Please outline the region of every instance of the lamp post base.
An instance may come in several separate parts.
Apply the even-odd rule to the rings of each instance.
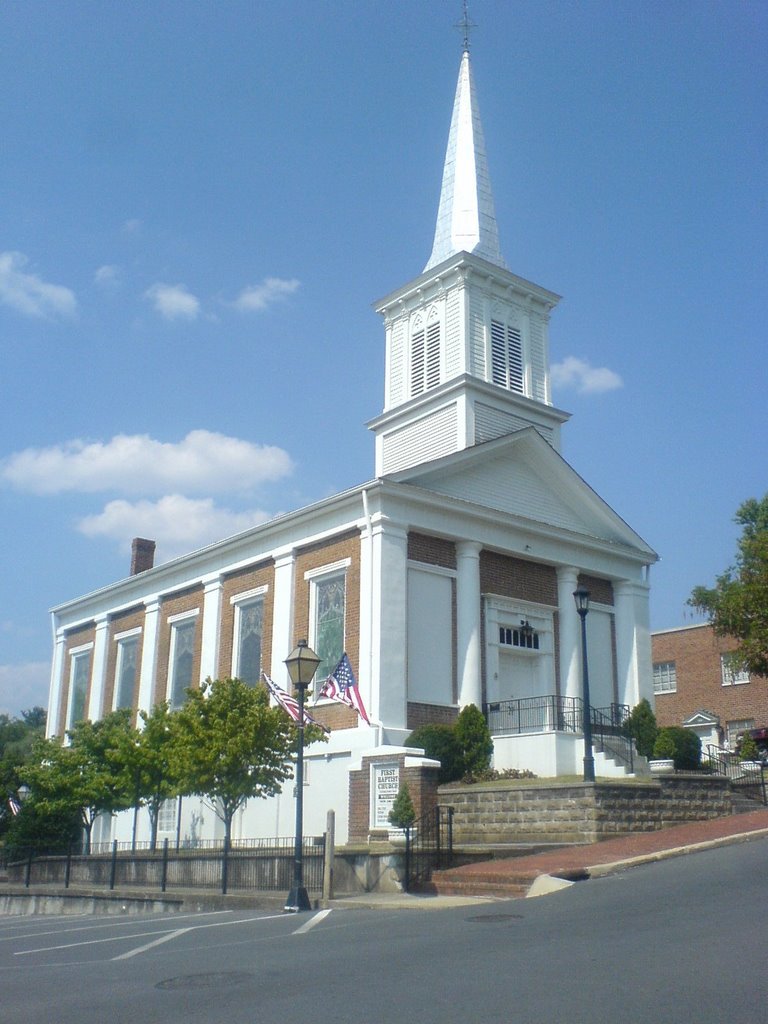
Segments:
[[[284,912],[289,912],[293,913],[312,910],[311,905],[306,888],[302,886],[298,887],[294,886],[288,894],[284,908]]]
[[[590,756],[585,756],[583,760],[583,781],[595,783],[595,771],[594,758]]]

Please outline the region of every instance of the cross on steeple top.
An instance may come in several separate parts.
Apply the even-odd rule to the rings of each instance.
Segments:
[[[477,27],[476,23],[472,22],[469,17],[468,10],[468,0],[463,0],[463,15],[462,20],[453,26],[459,29],[463,32],[463,41],[462,46],[464,52],[469,52],[470,46],[470,35],[471,29]]]

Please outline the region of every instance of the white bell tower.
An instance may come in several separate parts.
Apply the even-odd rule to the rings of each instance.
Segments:
[[[438,458],[532,425],[559,452],[561,425],[569,416],[551,405],[547,321],[560,296],[508,272],[501,256],[496,218],[466,39],[454,103],[433,247],[429,260],[421,276],[379,301],[375,308],[384,318],[386,334],[386,372],[384,412],[368,424],[376,436],[376,476],[383,476]]]

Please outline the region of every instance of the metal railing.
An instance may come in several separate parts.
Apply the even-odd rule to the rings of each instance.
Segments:
[[[451,866],[453,857],[453,820],[454,808],[438,806],[423,816],[410,828],[406,830],[404,886],[405,892],[412,892],[428,882],[434,870]]]
[[[9,881],[29,885],[84,885],[96,888],[140,888],[145,890],[204,889],[222,891],[289,891],[292,882],[294,858],[294,838],[290,837],[242,842],[226,847],[221,841],[207,845],[205,849],[174,849],[166,838],[157,850],[130,850],[131,844],[109,843],[109,851],[81,854],[78,847],[70,847],[66,852],[50,853],[33,849],[18,850],[6,865]],[[325,836],[305,837],[303,847],[303,882],[309,892],[322,892],[325,849]]]
[[[489,703],[486,708],[488,725],[492,735],[502,735],[557,731],[578,734],[583,733],[583,702],[581,698],[555,695],[546,695]],[[605,708],[591,708],[592,737],[595,749],[634,770],[634,742],[626,735],[625,724],[629,714],[629,707],[623,704],[614,703]]]
[[[768,794],[766,784],[766,770],[765,765],[751,762],[751,767],[745,768],[744,764],[733,753],[710,743],[707,747],[707,768],[712,773],[726,777],[729,781],[734,792],[765,805],[768,804]]]

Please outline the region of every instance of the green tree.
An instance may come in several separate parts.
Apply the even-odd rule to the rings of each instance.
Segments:
[[[688,603],[709,618],[716,634],[735,638],[738,642],[736,653],[739,664],[751,673],[764,677],[768,676],[768,493],[762,500],[750,499],[742,504],[737,511],[734,521],[743,528],[738,542],[735,564],[718,577],[713,588],[698,586],[694,588]]]
[[[68,745],[63,745],[57,738],[39,741],[35,747],[35,760],[22,769],[21,774],[31,788],[35,806],[41,814],[63,815],[77,810],[86,838],[86,852],[90,851],[93,824],[100,813],[112,813],[130,807],[134,799],[134,789],[129,751],[135,743],[137,733],[130,724],[131,712],[128,708],[111,713],[95,723],[85,720],[78,722],[68,734]]]
[[[388,816],[390,822],[395,828],[408,829],[413,825],[416,819],[416,815],[415,810],[407,783],[403,782],[400,787]]]
[[[658,732],[658,724],[652,708],[648,700],[644,697],[632,710],[625,723],[624,729],[627,735],[634,740],[638,754],[649,759],[653,758],[653,750]]]
[[[487,771],[490,766],[493,752],[493,742],[490,731],[484,716],[478,707],[473,704],[469,704],[462,709],[458,717],[455,728],[456,737],[462,752],[463,766],[463,774],[474,775]]]
[[[437,723],[423,725],[412,732],[405,742],[407,747],[423,749],[426,757],[439,761],[441,765],[438,776],[438,783],[442,784],[458,780],[464,775],[464,766],[463,753],[453,725]]]
[[[46,714],[42,707],[35,707],[26,711],[21,711],[21,718],[12,718],[5,714],[0,715],[0,835],[4,834],[11,826],[14,820],[7,798],[12,795],[16,795],[22,781],[20,770],[31,759],[34,745],[44,734]]]
[[[154,706],[150,712],[140,711],[143,728],[137,731],[130,754],[130,770],[134,783],[134,801],[147,807],[151,826],[151,848],[155,849],[157,841],[157,830],[160,807],[165,800],[177,796],[180,790],[181,757],[179,747],[178,711],[169,711],[169,702],[163,702]]]
[[[215,813],[224,823],[226,845],[230,842],[232,821],[235,813],[249,798],[270,796],[280,792],[282,783],[292,776],[296,734],[292,721],[282,708],[270,706],[268,693],[263,686],[250,687],[238,679],[206,680],[201,689],[189,689],[187,701],[178,712],[178,770],[180,791],[185,794],[205,794],[211,799]]]

